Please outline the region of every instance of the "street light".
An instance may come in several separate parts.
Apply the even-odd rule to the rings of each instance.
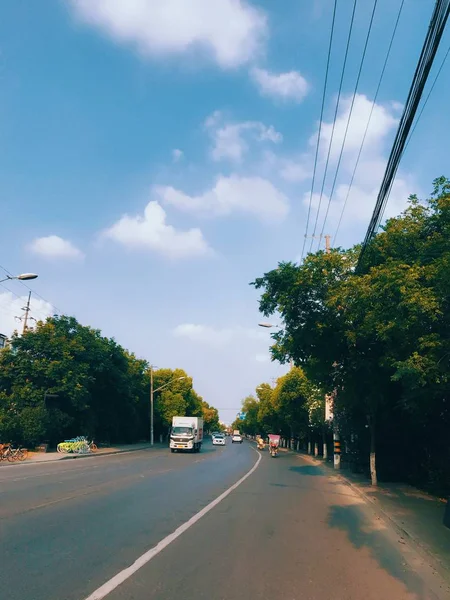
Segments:
[[[1,280],[0,279],[0,283],[1,283],[8,280],[18,280],[25,281],[35,279],[39,276],[38,275],[33,273],[23,273],[25,274],[20,274],[16,276],[13,276],[7,275],[7,277]]]
[[[164,384],[156,389],[153,388],[153,368],[151,365],[150,370],[150,443],[152,447],[154,444],[154,394],[160,391],[175,382],[186,379],[186,377],[182,376],[175,379],[171,379],[168,383]]]

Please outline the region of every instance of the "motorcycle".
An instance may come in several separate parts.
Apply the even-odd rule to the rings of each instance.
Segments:
[[[278,455],[278,451],[280,440],[280,436],[278,435],[270,434],[269,437],[269,449],[271,457],[275,457]]]

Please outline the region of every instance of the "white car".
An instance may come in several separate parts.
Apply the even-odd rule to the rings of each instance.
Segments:
[[[232,443],[242,443],[243,439],[241,435],[239,434],[234,434],[232,437]]]
[[[213,445],[220,445],[225,446],[226,444],[225,434],[217,434],[212,437],[212,441]]]

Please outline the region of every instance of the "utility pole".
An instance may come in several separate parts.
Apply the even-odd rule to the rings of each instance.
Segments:
[[[329,401],[332,414],[333,434],[333,456],[334,468],[338,471],[341,467],[341,441],[338,423],[337,422],[334,408],[336,407],[334,405],[336,397],[336,390],[334,390]]]
[[[30,304],[31,296],[31,292],[30,290],[27,301],[26,306],[21,309],[24,311],[24,315],[20,317],[14,317],[18,320],[23,321],[23,323],[22,336],[26,331],[28,327],[28,320],[33,319],[31,320],[37,320],[32,317],[28,315],[31,311]]]
[[[154,369],[153,365],[150,365],[150,443],[152,447],[154,444],[154,400],[153,369]]]
[[[150,365],[150,428],[150,443],[152,447],[154,444],[154,394],[166,388],[175,382],[186,379],[185,375],[174,379],[173,378],[164,384],[155,389],[154,388],[154,380],[153,376],[155,367],[155,365]],[[161,441],[162,443],[162,436]]]
[[[23,310],[25,311],[24,318],[23,330],[22,335],[24,334],[27,328],[28,314],[29,316],[30,308],[31,292],[30,290],[28,297],[27,303],[25,308]]]
[[[338,471],[341,467],[341,443],[339,429],[336,420],[333,415],[333,450],[334,468]],[[326,254],[330,254],[330,235],[325,235],[325,250]],[[336,389],[332,396],[334,401],[336,394]],[[325,443],[324,445],[324,454],[325,452]],[[333,364],[333,366],[337,366],[337,364]]]

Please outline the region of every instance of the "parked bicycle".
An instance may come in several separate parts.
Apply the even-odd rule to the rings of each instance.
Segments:
[[[84,436],[78,436],[71,439],[66,440],[62,442],[57,445],[57,451],[60,453],[71,453],[84,454],[97,451],[97,445]]]
[[[7,460],[9,462],[13,462],[18,460],[22,462],[27,458],[28,454],[28,450],[20,446],[15,449],[10,442],[6,444],[0,444],[0,461]]]

